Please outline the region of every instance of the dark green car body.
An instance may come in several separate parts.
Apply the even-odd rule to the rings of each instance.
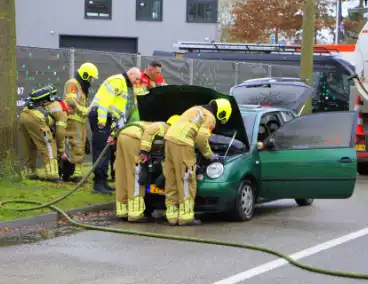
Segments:
[[[218,178],[210,178],[206,171],[208,164],[203,164],[199,161],[197,176],[197,187],[196,210],[210,212],[229,212],[234,220],[246,221],[252,218],[255,204],[280,199],[295,199],[299,205],[310,205],[313,199],[345,199],[351,197],[355,188],[357,163],[354,141],[357,116],[355,112],[339,112],[321,113],[298,117],[291,109],[238,105],[233,97],[224,95],[211,89],[195,86],[166,86],[153,89],[150,94],[138,99],[141,120],[154,121],[162,121],[174,114],[180,114],[191,106],[205,104],[212,99],[226,97],[232,103],[233,113],[227,125],[217,125],[214,133],[217,140],[223,140],[225,146],[217,151],[218,141],[210,142],[215,146],[213,150],[223,156],[227,152],[223,160],[223,173]],[[163,208],[164,197],[147,192],[147,198],[154,208]],[[163,103],[165,108],[159,109]],[[232,141],[235,130],[237,133]],[[233,145],[228,149],[228,144]]]

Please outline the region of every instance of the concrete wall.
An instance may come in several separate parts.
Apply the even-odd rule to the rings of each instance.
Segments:
[[[163,22],[136,21],[136,1],[130,0],[112,0],[112,20],[84,19],[85,0],[16,0],[17,45],[52,48],[59,48],[59,34],[78,35],[110,36],[131,37],[138,37],[138,51],[144,55],[152,55],[153,50],[157,49],[166,50],[172,50],[172,44],[179,40],[194,41],[203,41],[208,37],[212,40],[217,40],[219,35],[218,24],[210,23],[186,23],[186,0],[163,0]],[[52,30],[54,34],[49,33]]]

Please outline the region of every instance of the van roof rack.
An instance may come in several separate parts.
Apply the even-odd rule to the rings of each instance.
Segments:
[[[179,50],[185,50],[188,52],[199,52],[203,51],[222,52],[235,52],[233,51],[249,53],[251,52],[256,53],[301,53],[302,45],[283,45],[261,44],[235,43],[213,42],[205,42],[183,41],[178,41],[178,43],[173,45],[175,47]],[[320,46],[314,46],[314,53],[326,54],[331,55],[331,51],[338,52],[340,51]]]

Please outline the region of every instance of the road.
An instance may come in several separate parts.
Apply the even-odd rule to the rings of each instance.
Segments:
[[[278,284],[319,284],[323,283],[336,284],[350,284],[361,283],[365,280],[352,280],[310,273],[280,262],[277,258],[263,253],[213,245],[189,243],[92,231],[81,231],[73,234],[45,240],[34,243],[0,247],[0,283],[21,283],[34,284],[45,283],[72,284],[76,283],[91,284],[157,283],[225,284],[240,283],[265,284],[269,283]],[[301,261],[310,265],[329,269],[367,273],[368,227],[367,207],[368,199],[368,178],[358,177],[354,196],[347,200],[318,200],[310,207],[297,207],[293,201],[285,200],[262,205],[256,210],[256,216],[248,223],[228,223],[210,218],[205,219],[205,225],[196,227],[168,227],[162,224],[128,224],[124,222],[114,225],[137,230],[203,238],[208,238],[259,245],[278,250],[287,254],[297,254]]]

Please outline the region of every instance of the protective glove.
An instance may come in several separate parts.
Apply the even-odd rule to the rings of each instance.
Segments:
[[[115,141],[113,137],[111,136],[109,136],[107,140],[107,143],[111,145],[114,145],[115,143]]]
[[[85,154],[88,155],[91,153],[91,147],[90,142],[88,138],[86,138],[85,147]]]
[[[60,154],[59,158],[62,160],[66,160],[67,158],[67,156],[65,152],[64,152]]]
[[[142,164],[147,163],[149,160],[149,153],[145,151],[142,150],[140,153],[140,157],[141,161]]]

